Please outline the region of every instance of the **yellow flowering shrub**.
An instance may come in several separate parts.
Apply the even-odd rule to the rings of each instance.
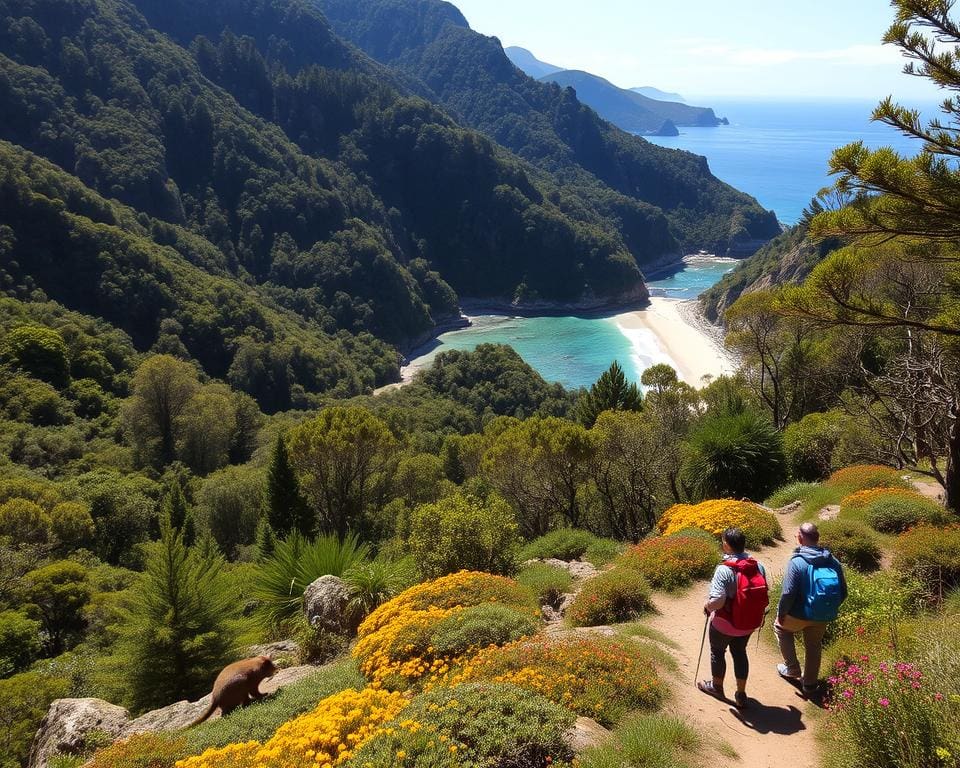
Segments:
[[[435,674],[444,674],[460,659],[455,656],[446,656],[431,645],[431,639],[436,629],[450,617],[463,612],[465,608],[487,603],[495,603],[525,609],[532,616],[537,615],[530,594],[513,580],[488,574],[464,571],[415,586],[379,607],[358,627],[358,640],[351,654],[357,659],[361,671],[372,683],[393,689],[404,689],[416,681]]]
[[[462,667],[449,675],[444,683],[450,685],[479,680],[510,683],[533,691],[581,715],[590,717],[605,725],[613,724],[629,711],[637,709],[655,709],[664,699],[666,690],[652,657],[636,644],[600,636],[582,637],[560,640],[538,637],[484,650],[464,663]]]
[[[698,504],[676,504],[666,510],[658,522],[659,530],[665,535],[671,535],[688,528],[699,528],[718,536],[728,527],[739,527],[746,536],[748,547],[752,548],[771,543],[782,535],[780,523],[774,514],[753,502],[728,499],[706,500]]]
[[[201,755],[177,761],[176,768],[296,768],[331,768],[345,762],[367,741],[375,735],[382,724],[392,719],[409,703],[409,699],[401,694],[368,687],[361,691],[348,689],[325,699],[311,712],[289,721],[278,729],[274,736],[262,744],[255,741],[207,750]]]

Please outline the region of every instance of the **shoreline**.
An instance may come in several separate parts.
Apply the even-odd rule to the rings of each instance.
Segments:
[[[723,329],[713,326],[699,314],[696,298],[685,300],[654,296],[649,298],[643,307],[625,308],[604,311],[555,313],[561,316],[569,315],[605,318],[616,324],[619,330],[630,343],[638,358],[651,358],[651,339],[657,350],[652,362],[667,362],[677,370],[678,378],[693,386],[702,386],[704,376],[715,377],[736,372],[736,359],[723,347]],[[411,382],[416,373],[432,364],[430,353],[440,345],[439,338],[435,337],[410,353],[405,364],[401,366],[401,381],[378,388],[373,394],[378,394],[399,388]],[[487,314],[509,316],[544,316],[548,313],[524,312],[491,305],[487,302],[467,301],[463,317],[467,324],[460,327],[470,327],[473,317]]]

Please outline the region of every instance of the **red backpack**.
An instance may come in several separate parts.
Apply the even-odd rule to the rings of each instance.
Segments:
[[[751,558],[725,561],[724,565],[732,568],[737,574],[736,590],[733,599],[728,601],[718,613],[728,620],[734,628],[746,631],[758,629],[763,624],[766,610],[769,604],[768,585],[755,559]]]

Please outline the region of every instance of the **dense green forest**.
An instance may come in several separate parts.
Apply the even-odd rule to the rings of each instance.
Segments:
[[[710,175],[705,159],[686,152],[663,149],[612,126],[579,101],[572,89],[539,82],[525,75],[512,64],[496,39],[474,33],[456,8],[439,0],[321,0],[320,4],[335,29],[375,58],[418,80],[455,115],[562,181],[567,194],[557,202],[565,212],[589,205],[615,224],[642,265],[659,251],[652,227],[659,208],[669,223],[669,233],[687,254],[702,248],[720,254],[747,255],[780,231],[773,214]]]

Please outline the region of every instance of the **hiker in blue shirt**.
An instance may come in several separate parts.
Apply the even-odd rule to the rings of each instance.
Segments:
[[[747,699],[745,691],[749,669],[747,646],[751,634],[762,625],[768,602],[766,575],[763,566],[744,552],[745,536],[739,528],[727,528],[722,535],[723,562],[716,567],[704,608],[704,614],[712,617],[709,630],[711,672],[712,680],[697,681],[698,690],[722,700],[726,699],[723,688],[726,669],[725,653],[728,646],[732,655],[737,689],[733,701],[739,709],[747,705]]]
[[[786,570],[774,628],[784,662],[777,666],[778,673],[787,680],[801,684],[803,693],[808,696],[816,695],[818,689],[823,637],[829,622],[836,618],[840,605],[847,597],[847,586],[842,566],[829,550],[819,546],[819,531],[814,523],[801,524],[797,537],[798,543]],[[804,662],[802,674],[795,646],[795,634],[803,632]]]

